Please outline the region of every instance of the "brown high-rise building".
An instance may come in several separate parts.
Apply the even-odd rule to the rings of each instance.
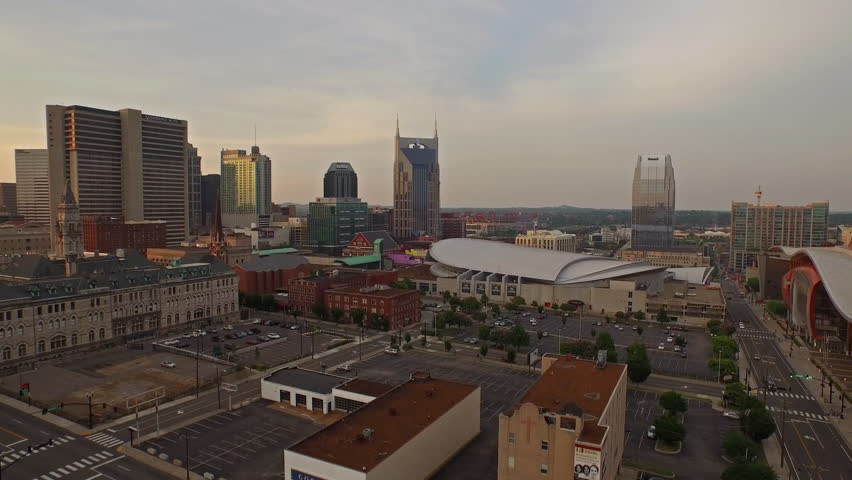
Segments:
[[[119,249],[125,248],[134,249],[144,253],[150,248],[162,248],[166,246],[166,221],[125,221],[121,218],[113,217],[83,216],[82,223],[84,249],[91,252],[112,253]]]
[[[441,231],[443,239],[456,238],[465,238],[466,234],[466,222],[467,220],[463,214],[459,213],[441,213]]]
[[[406,137],[400,137],[398,121],[397,123],[394,146],[394,180],[393,188],[394,202],[393,225],[392,233],[400,240],[416,238],[422,236],[429,236],[439,239],[441,234],[440,211],[440,175],[438,153],[438,135],[436,122],[433,138],[426,139]]]
[[[72,190],[78,202],[81,215],[121,217],[128,221],[161,220],[166,222],[167,245],[177,245],[186,240],[189,225],[187,139],[187,121],[144,114],[140,110],[128,109],[113,111],[81,106],[47,105],[46,110],[50,205],[58,205],[66,181],[70,181]],[[51,209],[51,236],[54,240],[57,233],[56,212]]]
[[[7,215],[12,216],[17,215],[17,204],[16,183],[0,183],[0,215]]]

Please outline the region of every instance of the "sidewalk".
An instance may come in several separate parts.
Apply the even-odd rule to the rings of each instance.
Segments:
[[[813,362],[809,351],[804,340],[799,337],[798,342],[803,346],[799,347],[793,344],[791,353],[791,339],[786,337],[784,327],[775,320],[764,320],[762,308],[754,304],[749,304],[758,319],[766,328],[777,336],[779,349],[793,368],[798,374],[809,375],[815,379],[822,379],[822,374],[817,366]],[[840,392],[835,388],[833,403],[828,403],[828,387],[822,393],[821,382],[817,380],[803,380],[802,382],[820,405],[822,409],[844,438],[848,445],[852,445],[852,406],[847,402],[843,420],[839,417],[840,405]]]

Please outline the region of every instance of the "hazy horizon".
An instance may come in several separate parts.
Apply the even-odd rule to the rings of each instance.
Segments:
[[[350,161],[358,174],[362,198],[372,204],[391,204],[394,122],[398,113],[402,136],[431,136],[435,114],[438,118],[443,208],[542,208],[565,205],[587,208],[629,209],[634,164],[639,154],[671,153],[677,182],[676,209],[729,211],[731,201],[752,201],[760,184],[764,202],[790,205],[829,200],[832,211],[852,211],[847,179],[852,178],[852,136],[847,132],[852,103],[852,33],[848,27],[852,3],[837,0],[812,4],[788,1],[690,3],[677,1],[634,3],[544,2],[534,5],[482,0],[369,3],[353,8],[352,4],[214,0],[207,2],[156,2],[18,3],[0,18],[4,102],[0,114],[0,181],[14,180],[14,148],[45,148],[45,104],[86,105],[105,109],[138,108],[147,113],[188,120],[190,140],[203,156],[202,173],[217,173],[221,148],[250,149],[257,124],[257,144],[273,161],[273,201],[305,203],[322,194],[322,176],[331,162]]]

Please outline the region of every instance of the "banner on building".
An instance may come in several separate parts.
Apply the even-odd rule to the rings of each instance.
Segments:
[[[575,455],[574,480],[601,480],[601,454],[600,450],[593,449],[580,446],[575,446]]]

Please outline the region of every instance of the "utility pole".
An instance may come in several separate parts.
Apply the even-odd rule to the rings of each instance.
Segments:
[[[222,408],[221,397],[221,377],[220,372],[218,366],[216,370],[217,384],[217,394],[218,408],[220,409]]]

